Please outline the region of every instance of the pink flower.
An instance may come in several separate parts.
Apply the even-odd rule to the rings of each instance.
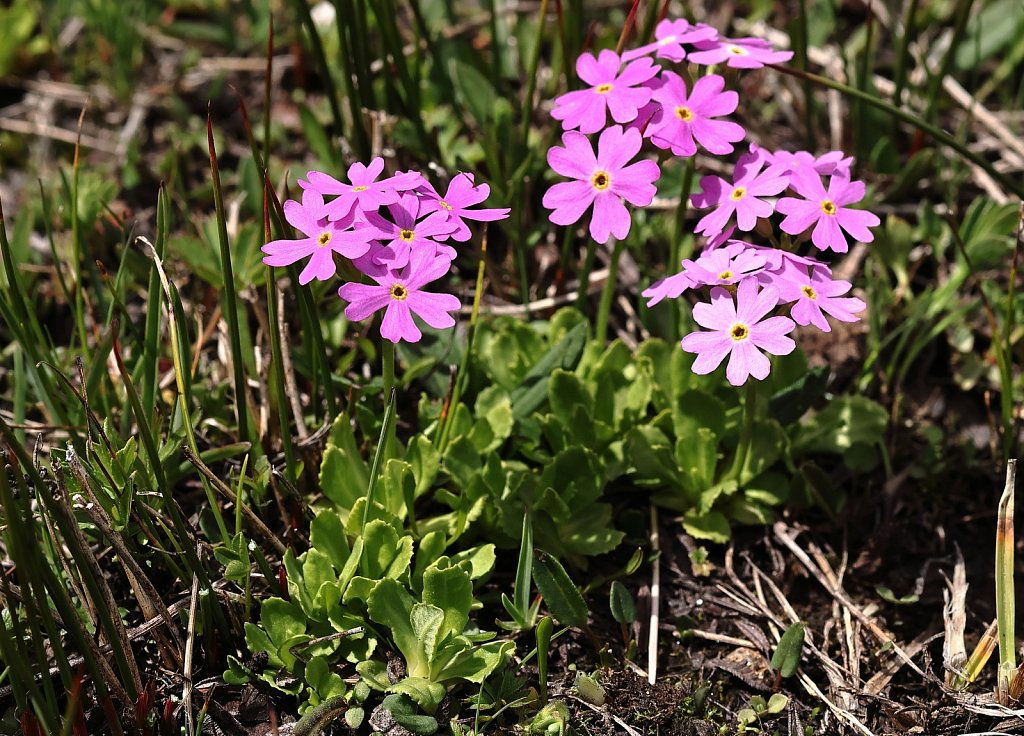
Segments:
[[[811,237],[814,245],[822,250],[831,249],[837,252],[847,252],[848,244],[843,229],[859,242],[872,242],[873,236],[869,228],[880,224],[879,218],[872,213],[847,207],[863,198],[866,187],[862,181],[850,181],[848,173],[839,171],[830,178],[828,191],[823,187],[820,177],[812,169],[797,167],[791,176],[789,186],[805,199],[790,197],[780,198],[776,206],[777,211],[787,216],[779,226],[785,232],[796,236],[814,226]]]
[[[338,195],[335,199],[327,204],[327,214],[330,220],[339,220],[345,217],[355,208],[368,212],[375,212],[379,207],[397,202],[400,192],[411,190],[421,185],[424,180],[419,172],[406,172],[378,181],[377,177],[382,173],[384,166],[384,158],[376,157],[368,167],[358,162],[352,164],[347,171],[350,183],[346,184],[322,172],[310,171],[307,175],[308,181],[299,180],[299,184],[302,188],[315,190],[322,195]]]
[[[383,275],[374,277],[376,285],[351,282],[339,287],[339,296],[349,303],[345,310],[346,317],[352,321],[361,321],[383,308],[385,312],[380,331],[383,337],[395,343],[401,341],[418,342],[422,335],[412,317],[413,313],[433,328],[447,328],[455,325],[455,320],[449,313],[458,310],[461,304],[458,298],[450,294],[422,292],[423,286],[444,276],[450,268],[451,260],[429,248],[416,248],[411,253],[408,263],[403,270],[388,270]]]
[[[854,314],[865,309],[866,305],[861,299],[853,297],[841,297],[851,289],[850,282],[839,280],[832,280],[824,268],[808,268],[790,261],[786,263],[774,282],[779,289],[780,303],[792,302],[791,315],[797,324],[804,325],[812,324],[825,332],[830,332],[830,325],[823,314],[827,314],[843,322],[854,322],[859,318]]]
[[[438,211],[445,213],[449,221],[458,227],[450,236],[454,241],[463,242],[469,240],[472,233],[464,220],[493,221],[507,218],[511,208],[499,208],[471,210],[467,209],[486,200],[490,193],[489,185],[484,183],[475,187],[472,175],[461,173],[452,179],[443,198],[428,181],[421,190],[426,195],[421,202],[421,210],[425,212]]]
[[[795,342],[786,335],[795,328],[794,321],[786,317],[764,317],[779,304],[779,292],[772,286],[760,290],[756,279],[747,279],[739,283],[735,304],[728,290],[719,286],[711,291],[711,303],[699,303],[693,307],[693,316],[696,322],[711,331],[699,331],[686,335],[680,343],[684,351],[698,354],[692,366],[693,372],[701,375],[711,373],[728,355],[727,378],[734,387],[743,384],[750,375],[761,381],[770,373],[770,361],[760,350],[776,355],[787,355],[795,349]]]
[[[648,206],[657,191],[653,183],[660,177],[660,169],[654,161],[645,160],[626,165],[640,150],[642,138],[636,129],[623,130],[622,126],[611,126],[600,134],[596,158],[590,141],[583,135],[574,131],[565,132],[562,138],[564,147],[552,146],[547,155],[548,164],[558,173],[576,180],[556,183],[543,196],[543,206],[553,210],[549,218],[554,224],[567,225],[577,222],[593,203],[593,215],[589,227],[591,235],[598,243],[605,243],[612,235],[621,240],[628,234],[631,224],[630,215],[623,203],[623,199],[636,206]]]
[[[272,241],[262,246],[262,251],[267,254],[263,259],[264,263],[271,266],[286,266],[308,257],[309,261],[299,275],[299,284],[308,284],[312,279],[327,280],[336,274],[335,253],[351,259],[358,258],[369,250],[373,231],[363,227],[352,229],[356,224],[354,215],[350,214],[336,221],[330,221],[326,216],[324,198],[317,191],[305,190],[301,202],[287,200],[284,205],[285,219],[306,236],[295,240],[284,239]]]
[[[652,99],[660,104],[660,108],[648,126],[646,134],[657,147],[671,150],[674,155],[687,157],[695,155],[697,142],[712,154],[731,154],[735,148],[732,144],[743,139],[745,132],[741,126],[733,122],[713,119],[734,112],[738,103],[738,94],[734,91],[724,91],[725,79],[718,75],[710,75],[697,79],[689,95],[684,81],[678,74],[667,71],[662,74],[665,83],[653,92]]]
[[[729,66],[734,68],[751,69],[760,68],[767,64],[783,63],[793,58],[793,51],[776,51],[769,42],[759,38],[747,38],[731,39],[723,37],[715,40],[696,43],[697,51],[691,51],[686,58],[692,63],[706,65],[718,64],[724,62]]]
[[[718,286],[734,284],[765,269],[767,258],[754,246],[743,241],[733,240],[724,246],[704,251],[696,261],[683,260],[682,264],[693,284],[705,286]]]
[[[620,60],[618,54],[606,49],[601,51],[597,60],[591,53],[584,53],[577,60],[576,68],[580,79],[589,84],[590,88],[566,93],[555,100],[556,107],[552,111],[552,117],[562,121],[563,128],[567,130],[579,128],[580,132],[587,134],[595,133],[605,127],[607,110],[616,123],[628,124],[636,118],[639,108],[648,103],[651,97],[651,90],[642,84],[657,74],[660,69],[647,57],[628,63],[620,73]]]
[[[401,194],[397,202],[388,206],[393,222],[388,220],[376,213],[367,213],[366,220],[375,230],[374,238],[384,242],[385,247],[376,252],[374,260],[393,269],[403,268],[409,261],[411,252],[420,249],[443,253],[450,261],[456,257],[455,248],[440,244],[457,229],[458,223],[450,221],[446,210],[436,210],[423,216],[427,210],[420,205],[425,202],[412,193]]]
[[[686,19],[671,20],[665,19],[658,23],[655,32],[656,41],[623,54],[623,61],[628,61],[652,54],[657,58],[663,58],[675,62],[680,62],[686,57],[686,51],[681,44],[712,41],[718,37],[718,33],[716,29],[705,24],[691,25]]]
[[[849,173],[853,162],[853,157],[846,157],[842,151],[832,151],[817,158],[807,151],[790,152],[786,151],[778,151],[768,154],[769,171],[777,169],[786,173],[791,173],[799,166],[810,167],[820,175],[830,175],[838,171]]]
[[[706,176],[701,179],[702,192],[692,195],[691,200],[695,206],[702,208],[716,206],[717,208],[703,217],[698,223],[695,231],[710,237],[724,230],[731,217],[735,213],[739,230],[750,231],[756,226],[758,218],[769,218],[774,210],[771,203],[758,198],[776,195],[785,189],[788,183],[788,176],[775,174],[770,171],[760,172],[764,160],[756,152],[741,156],[734,171],[734,180],[732,184],[717,176]]]
[[[650,308],[666,298],[677,298],[686,290],[696,285],[690,278],[685,267],[679,272],[659,280],[643,291],[641,295],[649,299],[647,305]]]

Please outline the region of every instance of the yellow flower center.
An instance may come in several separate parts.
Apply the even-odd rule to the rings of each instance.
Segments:
[[[731,45],[727,47],[729,52],[735,55],[745,56],[749,53],[746,49],[740,46],[736,45]]]
[[[361,192],[367,190],[369,187],[365,185],[359,185],[361,186],[356,186],[352,188],[353,193],[354,192]]]
[[[729,332],[731,339],[738,342],[745,340],[749,337],[749,328],[745,324],[737,323],[732,326]]]
[[[809,285],[801,286],[801,292],[807,297],[812,300],[817,300],[817,294],[815,290]]]
[[[332,238],[332,233],[329,231],[324,231],[318,236],[317,241],[319,247],[323,247],[327,246],[330,242]]]
[[[446,210],[451,211],[453,210],[453,206],[442,200],[438,202],[439,206]]]
[[[677,37],[676,35],[671,35],[667,37],[658,41],[658,46],[663,46],[667,45],[676,41]]]
[[[399,301],[405,300],[409,293],[407,288],[402,283],[394,283],[390,288],[390,295],[392,299]]]
[[[593,90],[599,94],[607,94],[612,90],[613,86],[609,83],[605,83],[598,86]]]
[[[826,199],[821,202],[821,209],[823,213],[830,216],[834,216],[837,210],[836,205],[830,200]]]
[[[610,177],[608,173],[604,171],[598,171],[593,174],[591,181],[594,188],[600,191],[607,189],[610,185]]]
[[[727,280],[732,279],[734,274],[731,270],[725,270],[718,275],[719,280]]]
[[[407,242],[411,242],[415,236],[414,231],[407,229],[402,229],[400,232],[400,238]]]
[[[685,122],[689,122],[694,118],[692,111],[688,108],[683,106],[675,107],[675,115],[681,120]]]
[[[746,193],[745,187],[736,187],[733,191],[730,196],[733,201],[738,201],[744,197]]]

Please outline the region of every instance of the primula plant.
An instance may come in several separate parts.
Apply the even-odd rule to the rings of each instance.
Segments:
[[[848,236],[865,243],[873,240],[871,229],[881,222],[875,214],[850,207],[864,198],[864,182],[851,180],[852,158],[835,151],[816,158],[808,152],[768,151],[751,142],[749,151],[736,160],[731,181],[717,175],[703,176],[691,204],[707,211],[694,230],[707,238],[699,258],[681,260],[682,270],[652,285],[644,293],[649,306],[690,293],[711,297],[693,308],[693,321],[710,331],[697,331],[682,338],[682,349],[697,355],[692,370],[709,374],[728,358],[727,380],[741,386],[751,377],[762,381],[770,371],[769,355],[786,355],[796,347],[789,335],[797,324],[830,331],[826,316],[853,322],[866,306],[860,299],[845,296],[851,284],[830,278],[830,266],[816,255],[799,255],[800,246],[809,241],[817,251],[848,252]],[[726,157],[745,136],[742,126],[726,118],[738,108],[738,93],[726,88],[726,78],[701,68],[725,65],[738,69],[753,69],[790,60],[792,52],[774,50],[767,42],[754,38],[728,39],[706,25],[664,19],[656,28],[657,41],[619,56],[610,50],[578,57],[577,75],[591,87],[558,97],[551,115],[564,126],[563,147],[552,147],[547,156],[552,170],[577,181],[554,184],[543,197],[553,223],[571,226],[594,204],[588,232],[599,243],[628,237],[632,220],[623,201],[642,208],[652,202],[661,167],[696,155],[699,150]],[[672,156],[634,161],[645,140]],[[766,236],[769,246],[733,237],[734,230]],[[596,157],[583,133],[599,134]],[[777,237],[771,224],[774,213],[785,215]],[[606,107],[616,125],[606,126]],[[795,196],[780,196],[789,189]]]
[[[339,287],[338,294],[347,304],[346,317],[360,322],[384,309],[380,334],[391,343],[420,341],[422,335],[413,314],[435,329],[451,328],[456,323],[451,314],[459,309],[461,300],[450,294],[425,291],[423,287],[446,276],[458,251],[446,241],[467,242],[472,234],[466,221],[493,221],[508,217],[509,208],[469,209],[487,199],[490,189],[487,183],[476,185],[471,174],[456,174],[443,197],[419,172],[400,172],[380,179],[386,162],[379,156],[367,166],[357,162],[348,169],[348,184],[321,171],[310,171],[299,184],[303,190],[302,201],[288,200],[283,206],[288,223],[303,233],[305,238],[276,240],[263,246],[267,266],[287,266],[307,259],[298,279],[301,285],[314,279],[326,281],[338,275],[340,255],[364,280],[351,280]]]

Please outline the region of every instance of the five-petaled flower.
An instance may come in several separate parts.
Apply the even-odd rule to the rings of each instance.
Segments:
[[[676,62],[681,61],[687,56],[682,44],[691,44],[712,41],[718,37],[717,29],[702,23],[692,25],[685,19],[670,20],[665,19],[657,24],[655,31],[655,41],[646,45],[624,53],[622,59],[628,61],[652,54],[657,58],[661,58]]]
[[[760,289],[756,278],[742,280],[737,288],[736,302],[726,288],[718,287],[711,290],[711,303],[699,303],[693,307],[693,320],[710,331],[699,331],[686,335],[680,343],[684,351],[698,354],[692,366],[693,372],[702,375],[712,372],[729,356],[726,377],[734,387],[743,384],[750,375],[761,381],[770,373],[770,361],[762,351],[775,355],[787,355],[795,349],[795,342],[786,335],[796,327],[792,319],[780,316],[766,317],[779,303],[779,291],[771,286]]]
[[[554,184],[543,196],[543,206],[553,210],[549,219],[556,224],[567,225],[577,222],[593,204],[590,232],[596,242],[605,243],[612,236],[623,240],[630,230],[631,218],[622,200],[637,206],[648,206],[656,193],[654,182],[660,177],[660,169],[654,161],[644,160],[626,165],[639,152],[642,142],[640,133],[634,129],[623,130],[620,125],[604,129],[599,138],[596,157],[589,139],[576,131],[567,131],[562,138],[564,147],[552,147],[548,153],[548,163],[558,173],[576,180]]]
[[[471,174],[461,173],[452,179],[444,196],[440,195],[428,181],[421,189],[425,196],[421,202],[422,212],[438,211],[446,213],[447,219],[458,227],[449,235],[455,241],[464,242],[470,239],[472,233],[464,220],[485,221],[494,221],[507,218],[510,212],[509,208],[468,209],[485,201],[490,193],[490,186],[485,183],[475,186]]]
[[[711,176],[701,177],[702,192],[690,196],[694,205],[701,208],[716,207],[698,222],[695,231],[710,237],[724,230],[734,213],[739,229],[745,231],[753,230],[759,218],[768,218],[774,210],[771,203],[759,198],[779,194],[787,187],[789,176],[761,170],[764,160],[759,154],[749,153],[740,158],[734,170],[734,180],[731,184],[721,177]]]
[[[299,274],[299,284],[308,284],[312,279],[327,280],[336,274],[335,253],[351,259],[359,258],[369,250],[373,231],[364,227],[352,229],[355,224],[355,217],[353,212],[336,221],[330,221],[326,214],[323,196],[312,190],[305,190],[301,204],[293,200],[286,201],[284,205],[285,220],[304,234],[303,238],[274,240],[261,247],[266,255],[263,260],[269,266],[286,266],[308,257],[309,261]]]
[[[788,261],[777,275],[773,283],[778,287],[782,304],[792,302],[790,315],[799,326],[812,324],[824,332],[831,332],[826,314],[842,322],[853,322],[857,320],[856,313],[863,311],[867,306],[861,299],[854,297],[843,297],[851,290],[851,284],[847,281],[831,279],[826,269],[820,266],[810,268]]]
[[[686,84],[678,74],[666,71],[662,76],[664,83],[653,92],[652,100],[660,105],[647,127],[646,134],[657,147],[670,150],[677,156],[689,157],[696,153],[696,142],[710,152],[716,154],[728,154],[734,150],[733,144],[743,139],[745,132],[742,126],[730,121],[714,119],[732,113],[738,105],[738,94],[733,90],[724,91],[725,79],[718,75],[708,75],[697,80],[688,95]]]
[[[633,121],[637,116],[639,108],[647,104],[651,98],[651,89],[643,84],[661,71],[649,58],[641,58],[629,63],[620,71],[621,64],[619,56],[611,50],[602,50],[597,58],[588,53],[582,54],[577,61],[576,67],[578,76],[591,87],[585,89],[568,92],[555,100],[555,107],[551,113],[552,117],[561,121],[565,130],[578,128],[584,134],[594,133],[605,127],[608,111],[616,123],[627,124]]]
[[[380,310],[386,309],[380,330],[382,337],[396,343],[400,341],[417,342],[423,335],[413,319],[414,314],[432,327],[442,329],[454,326],[455,320],[449,313],[458,310],[461,304],[459,299],[451,294],[425,292],[422,287],[448,274],[451,260],[428,246],[411,250],[408,262],[403,269],[388,269],[383,275],[373,277],[377,285],[349,282],[339,288],[339,296],[349,303],[345,310],[346,317],[353,321],[361,321]]]
[[[689,52],[687,59],[692,63],[704,65],[718,64],[724,62],[730,67],[744,69],[753,69],[760,68],[767,64],[776,64],[786,62],[793,57],[793,51],[777,51],[769,42],[759,38],[745,38],[733,39],[722,37],[713,40],[701,41],[695,44],[697,50]]]
[[[403,172],[381,180],[377,180],[384,168],[384,158],[376,157],[368,167],[359,162],[353,163],[347,171],[350,183],[344,183],[320,171],[308,171],[306,181],[299,180],[299,185],[308,190],[312,189],[323,195],[337,195],[326,206],[327,217],[332,220],[339,220],[347,216],[355,209],[365,212],[375,212],[379,207],[395,203],[401,193],[417,188],[425,181],[419,172]]]
[[[859,242],[871,242],[874,237],[869,228],[879,225],[881,220],[873,213],[847,207],[863,198],[866,187],[862,181],[851,181],[848,173],[840,170],[831,176],[827,192],[818,174],[808,167],[797,167],[789,177],[789,187],[804,198],[786,197],[780,198],[776,205],[777,211],[787,216],[779,225],[784,232],[797,236],[813,226],[811,241],[819,249],[845,253],[849,249],[844,230]]]
[[[455,249],[441,243],[458,228],[458,223],[451,221],[444,209],[431,211],[421,205],[423,201],[412,193],[401,194],[397,202],[388,206],[391,221],[375,213],[367,213],[366,220],[375,230],[375,238],[384,243],[384,247],[376,251],[373,260],[392,269],[401,268],[409,262],[411,253],[419,248],[443,253],[451,262],[456,256]]]

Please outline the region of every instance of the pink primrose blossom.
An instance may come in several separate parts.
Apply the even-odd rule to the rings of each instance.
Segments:
[[[850,181],[848,173],[840,171],[831,176],[827,192],[818,174],[808,167],[797,167],[790,177],[789,187],[803,198],[785,197],[778,199],[776,210],[786,216],[780,224],[781,230],[792,235],[798,235],[813,227],[811,238],[814,245],[822,250],[830,249],[844,254],[849,249],[844,230],[858,242],[871,242],[874,238],[869,228],[879,225],[881,220],[874,214],[863,210],[852,209],[847,206],[862,199],[866,190],[863,181]]]
[[[724,246],[704,251],[696,261],[687,259],[681,262],[692,284],[703,286],[719,286],[737,283],[762,271],[765,267],[768,258],[754,246],[743,241],[733,240]]]
[[[591,143],[587,137],[575,131],[568,131],[562,136],[563,147],[554,146],[548,152],[547,161],[557,173],[575,180],[553,184],[543,196],[543,206],[553,210],[549,219],[558,226],[576,223],[593,204],[593,212],[589,228],[591,236],[599,243],[605,243],[612,235],[621,240],[628,234],[632,219],[622,200],[637,206],[648,206],[656,193],[654,182],[660,177],[660,169],[654,161],[644,160],[626,165],[640,150],[642,139],[638,130],[612,126],[600,133],[596,157]]]
[[[685,291],[696,286],[690,278],[685,267],[677,273],[666,277],[655,282],[641,293],[648,299],[647,307],[652,307],[666,298],[677,298]]]
[[[433,328],[447,328],[455,325],[455,320],[449,313],[458,310],[461,305],[460,300],[452,294],[424,292],[423,286],[444,276],[450,267],[452,261],[432,248],[414,248],[404,269],[388,269],[381,275],[373,277],[377,285],[349,282],[339,288],[339,296],[349,303],[344,313],[350,321],[361,321],[382,309],[386,309],[380,330],[382,336],[395,343],[401,341],[418,342],[422,335],[411,315],[415,314]]]
[[[470,240],[471,232],[465,220],[492,221],[508,218],[511,208],[467,209],[486,200],[490,193],[490,187],[485,182],[475,187],[472,174],[461,173],[452,179],[444,196],[440,195],[428,181],[421,190],[425,195],[421,202],[421,211],[425,213],[435,211],[445,212],[449,222],[456,224],[458,228],[449,236],[458,243]]]
[[[776,64],[786,62],[793,57],[793,51],[776,51],[768,41],[758,38],[746,38],[732,39],[721,37],[717,39],[697,43],[695,51],[689,52],[687,59],[693,63],[703,65],[719,64],[724,62],[730,67],[744,69],[753,69],[760,68],[767,64]]]
[[[615,123],[628,124],[637,117],[638,110],[651,100],[651,90],[643,84],[661,71],[649,58],[641,58],[627,64],[620,70],[621,65],[619,57],[615,52],[605,49],[595,58],[591,53],[584,53],[577,60],[576,69],[581,80],[590,85],[587,89],[572,91],[557,98],[551,114],[556,119],[561,121],[565,130],[578,128],[584,134],[595,133],[606,126],[606,113],[610,112]]]
[[[670,150],[677,156],[689,157],[696,154],[696,142],[710,152],[719,155],[733,153],[734,143],[743,139],[745,132],[741,125],[727,120],[714,119],[734,112],[738,104],[738,94],[731,90],[724,91],[725,79],[719,75],[707,75],[697,80],[689,94],[685,83],[679,75],[666,70],[662,75],[665,83],[653,92],[652,99],[661,105],[648,125],[646,134],[657,147]]]
[[[341,182],[327,174],[319,171],[311,171],[307,173],[307,181],[299,180],[301,188],[314,190],[325,196],[337,195],[335,199],[327,204],[327,216],[332,220],[339,220],[345,217],[355,208],[367,212],[375,212],[379,207],[392,204],[398,201],[400,193],[417,188],[424,182],[424,177],[418,172],[411,171],[398,173],[394,176],[377,181],[384,168],[384,158],[376,157],[368,167],[359,162],[353,163],[347,172],[350,183]]]
[[[457,229],[458,223],[451,221],[444,209],[428,212],[422,205],[425,200],[411,193],[401,194],[399,201],[387,206],[392,220],[388,220],[377,213],[366,213],[367,222],[375,229],[375,239],[381,240],[385,247],[376,252],[375,261],[386,265],[391,269],[403,268],[409,261],[411,252],[423,248],[432,252],[439,251],[451,260],[457,255],[455,249],[442,243]]]
[[[791,173],[799,166],[810,167],[820,175],[831,175],[839,170],[849,173],[853,162],[853,157],[846,157],[842,151],[832,151],[817,157],[806,151],[791,152],[787,151],[778,151],[767,154],[769,164],[767,170]]]
[[[690,196],[694,205],[701,208],[717,207],[698,221],[695,231],[711,237],[723,231],[731,218],[735,213],[739,229],[745,231],[753,230],[759,218],[769,218],[774,210],[772,203],[758,198],[776,195],[783,191],[788,183],[788,176],[760,170],[764,162],[761,156],[755,153],[749,153],[740,158],[734,171],[734,180],[731,184],[719,176],[706,176],[701,179],[702,192]]]
[[[299,284],[308,284],[312,279],[327,280],[336,275],[335,253],[351,259],[359,258],[369,250],[373,231],[364,227],[352,227],[358,225],[352,212],[337,221],[330,221],[327,216],[323,197],[317,191],[307,190],[303,192],[302,203],[292,200],[285,201],[284,212],[286,220],[306,237],[292,240],[286,239],[272,241],[262,246],[264,264],[272,266],[286,266],[308,257],[309,261],[299,275]]]
[[[854,297],[844,297],[852,287],[849,281],[833,280],[825,268],[809,268],[787,261],[775,282],[780,294],[780,303],[793,302],[790,315],[796,323],[802,325],[812,324],[825,332],[830,332],[830,326],[825,314],[844,322],[853,322],[859,320],[855,313],[865,310],[866,305],[861,299]]]
[[[705,24],[691,25],[686,19],[670,20],[666,19],[659,22],[655,30],[655,41],[646,45],[624,53],[622,59],[626,62],[652,54],[657,58],[661,58],[680,63],[686,56],[686,52],[682,44],[691,44],[699,42],[711,42],[719,36],[716,29]]]
[[[693,372],[701,375],[711,373],[728,357],[726,377],[734,387],[743,384],[750,375],[761,381],[770,373],[770,361],[761,351],[776,355],[787,355],[795,349],[795,343],[787,334],[796,328],[792,319],[779,316],[765,318],[779,303],[779,291],[773,287],[760,288],[755,278],[740,281],[735,302],[727,289],[720,287],[711,290],[711,303],[699,303],[693,307],[693,316],[696,322],[710,331],[699,331],[686,335],[680,343],[684,351],[698,354],[692,366]]]

